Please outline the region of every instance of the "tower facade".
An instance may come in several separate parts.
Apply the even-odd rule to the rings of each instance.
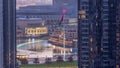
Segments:
[[[0,0],[0,67],[3,68],[3,12],[2,14],[3,8],[3,3],[2,2],[4,1]]]
[[[14,29],[16,29],[15,25],[16,27],[15,22],[16,18],[15,17],[16,5],[16,1],[14,0],[0,0],[0,55],[1,53],[0,58],[0,68],[15,68],[16,64],[16,44],[15,40],[16,42],[15,38],[16,36],[15,34],[16,30]]]
[[[120,2],[116,0],[78,0],[78,50],[79,48],[78,52],[80,56],[79,57],[79,67],[82,68],[119,68],[120,50],[119,52],[120,47],[119,42],[119,19],[120,21],[118,14],[119,16],[119,4]]]
[[[116,54],[115,52],[116,56],[116,68],[120,68],[120,61],[119,63],[120,59],[120,1],[118,0],[116,2],[116,7],[117,5],[116,10],[116,16],[117,14],[116,19]]]

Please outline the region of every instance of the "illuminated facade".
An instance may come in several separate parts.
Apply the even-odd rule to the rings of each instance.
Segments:
[[[34,35],[47,34],[48,33],[48,29],[45,27],[40,27],[36,28],[26,28],[25,32],[26,31],[25,33],[29,35]]]
[[[17,37],[25,37],[26,35],[27,33],[27,35],[30,34],[46,34],[47,33],[47,29],[46,24],[45,22],[40,19],[42,18],[32,18],[26,19],[28,18],[24,18],[20,19],[22,18],[17,18],[16,20],[17,24],[16,25],[17,29],[16,27]],[[38,28],[41,27],[42,27],[42,28]],[[43,28],[43,27],[44,27],[45,28]]]

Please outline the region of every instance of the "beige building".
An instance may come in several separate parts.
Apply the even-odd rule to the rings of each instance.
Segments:
[[[27,28],[25,29],[25,33],[29,35],[36,35],[43,34],[47,34],[48,32],[48,31],[47,27],[37,27],[35,28]]]
[[[17,37],[26,37],[26,35],[37,34],[37,35],[40,34],[38,35],[42,34],[46,34],[48,31],[47,27],[46,26],[44,20],[43,22],[41,18],[28,18],[30,19],[24,18],[18,18],[16,19],[17,25],[16,23],[17,31]]]

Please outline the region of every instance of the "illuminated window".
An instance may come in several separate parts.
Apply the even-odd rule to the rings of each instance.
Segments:
[[[116,65],[116,68],[119,68],[119,65]]]
[[[79,19],[82,17],[79,15],[78,18]]]
[[[86,19],[86,15],[81,15],[81,19]]]
[[[119,41],[119,38],[116,38],[116,41]]]
[[[93,38],[90,38],[90,42],[93,42]]]
[[[116,33],[116,36],[119,36],[119,33]]]
[[[77,13],[81,14],[86,14],[86,11],[82,10]]]

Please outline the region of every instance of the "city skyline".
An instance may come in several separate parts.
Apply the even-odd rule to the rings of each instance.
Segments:
[[[120,0],[27,0],[0,0],[0,32],[1,30],[0,37],[0,68],[54,68],[120,68]],[[66,12],[65,14],[63,11],[64,9]]]

